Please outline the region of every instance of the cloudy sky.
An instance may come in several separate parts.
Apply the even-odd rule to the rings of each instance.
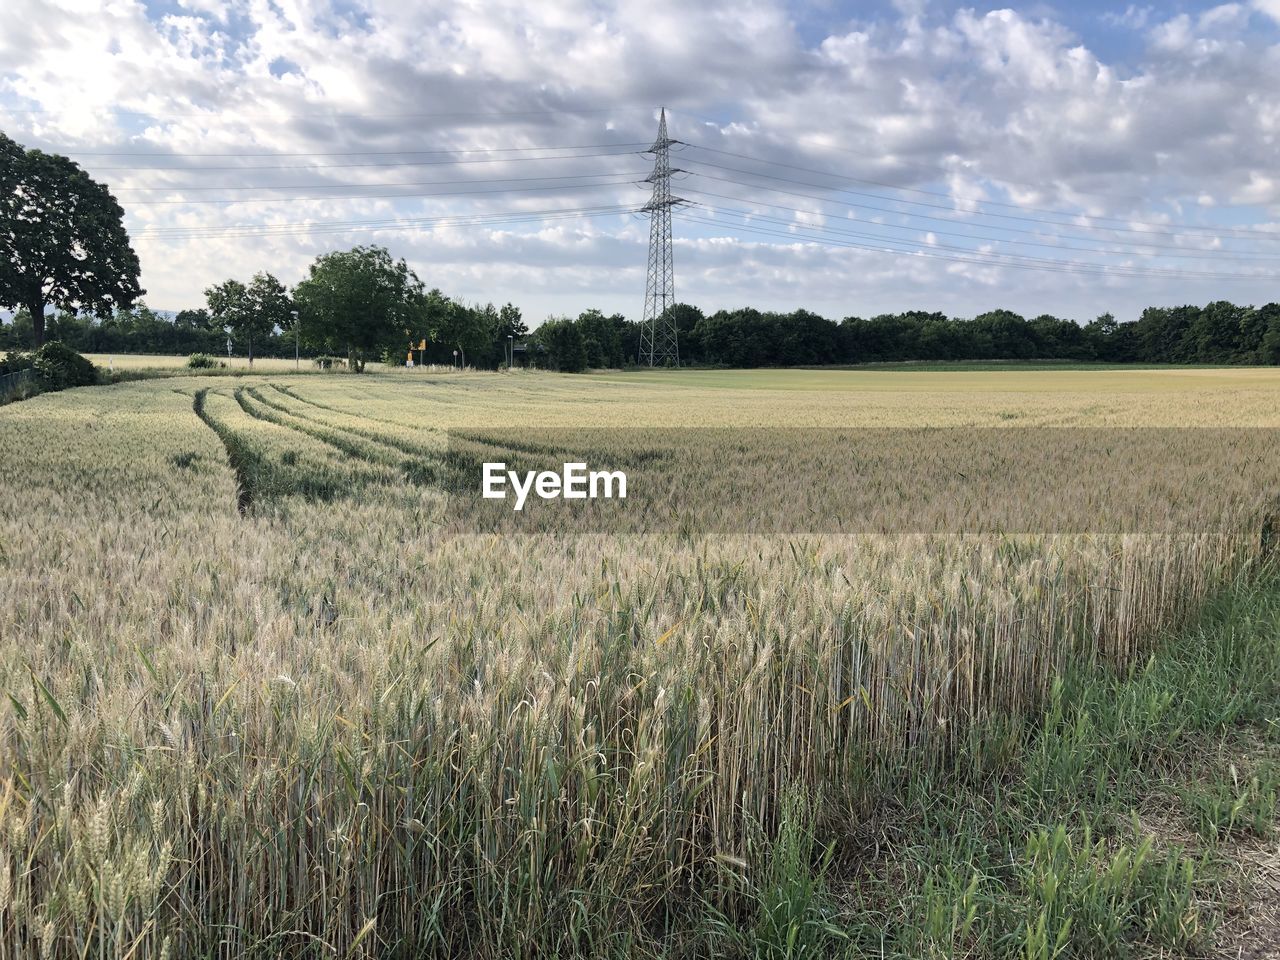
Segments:
[[[837,318],[919,307],[967,316],[996,306],[1087,319],[1108,310],[1130,320],[1148,303],[1280,300],[1280,0],[1132,5],[1083,0],[996,6],[925,0],[875,2],[470,0],[6,0],[0,7],[0,129],[24,144],[71,155],[119,196],[142,263],[148,304],[163,310],[200,304],[206,284],[267,269],[291,284],[322,251],[374,242],[407,259],[427,284],[468,300],[517,303],[530,321],[595,306],[637,317],[642,309],[648,227],[642,207],[659,105],[667,107],[681,207],[675,219],[677,297],[704,307],[807,307]]]

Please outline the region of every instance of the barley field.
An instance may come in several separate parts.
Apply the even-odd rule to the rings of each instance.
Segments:
[[[635,533],[576,528],[570,515],[550,532],[474,532],[450,512],[451,428],[617,432],[621,457],[643,436],[680,436],[680,429],[992,428],[1031,438],[1041,429],[1149,428],[1182,431],[1280,427],[1280,372],[1268,370],[921,372],[849,371],[572,376],[406,372],[295,377],[274,369],[236,378],[178,377],[67,391],[0,408],[0,936],[0,957],[341,957],[698,955],[690,917],[732,925],[798,820],[823,839],[855,835],[887,805],[902,765],[944,764],[959,752],[998,765],[1003,743],[974,734],[1043,700],[1068,662],[1137,663],[1216,586],[1257,563],[1265,504],[1278,488],[1272,435],[1263,429],[1231,444],[1246,484],[1205,489],[1171,461],[1135,488],[1154,517],[1181,499],[1176,529],[996,533],[913,529],[759,535],[676,524]],[[742,507],[705,488],[691,497],[711,513]],[[1120,477],[1110,462],[1079,465],[1080,477]]]

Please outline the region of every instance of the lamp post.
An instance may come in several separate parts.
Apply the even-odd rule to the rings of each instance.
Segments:
[[[510,371],[514,365],[514,342],[513,335],[508,335],[508,370]]]
[[[457,366],[458,350],[454,348],[453,353],[453,367],[456,368]]]
[[[295,369],[300,371],[300,336],[299,311],[295,309],[290,311],[293,320],[293,324],[295,332]]]

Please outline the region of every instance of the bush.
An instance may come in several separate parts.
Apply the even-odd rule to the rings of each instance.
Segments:
[[[341,357],[326,355],[314,357],[313,362],[319,369],[328,370],[336,366],[341,367],[346,365],[346,359]]]
[[[57,341],[51,341],[43,345],[35,354],[32,365],[36,370],[47,390],[59,390],[71,387],[91,385],[97,382],[97,371],[91,362],[70,348]]]
[[[205,353],[195,353],[188,358],[187,367],[191,369],[206,369],[225,368],[226,363],[218,360]]]
[[[32,368],[34,360],[31,354],[13,351],[0,358],[0,377],[16,373]]]

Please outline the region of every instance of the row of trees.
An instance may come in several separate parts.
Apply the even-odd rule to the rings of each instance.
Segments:
[[[446,296],[437,289],[428,290],[403,259],[394,260],[384,248],[373,246],[322,255],[309,268],[308,276],[294,288],[293,299],[303,342],[328,352],[346,354],[353,369],[362,369],[365,361],[378,356],[395,363],[403,358],[408,347],[425,341],[424,362],[451,363],[456,350],[462,363],[482,367],[497,366],[505,353],[507,338],[523,338],[528,334],[519,310],[510,304],[498,309],[493,304],[469,305]]]
[[[1254,307],[1219,301],[1200,307],[1147,308],[1137,321],[1121,323],[1108,313],[1086,324],[1046,314],[1030,319],[1001,308],[970,319],[917,311],[835,321],[805,310],[783,313],[750,309],[724,310],[708,315],[691,305],[678,304],[668,313],[677,325],[681,363],[737,367],[792,366],[907,361],[1008,360],[1055,360],[1141,363],[1280,364],[1280,303]],[[639,325],[592,309],[575,318],[552,318],[533,334],[534,355],[544,366],[567,371],[635,363],[639,345]]]
[[[683,363],[744,367],[812,365],[921,360],[1061,360],[1121,363],[1280,363],[1280,304],[1246,307],[1219,300],[1209,305],[1146,309],[1137,321],[1121,323],[1108,313],[1086,324],[1046,315],[1031,319],[1000,309],[967,320],[919,311],[833,321],[804,310],[782,313],[743,309],[705,314],[689,304],[673,307]],[[425,361],[450,364],[455,348],[470,366],[494,368],[503,363],[509,338],[519,344],[529,335],[516,306],[469,305],[422,287],[403,264],[392,261],[385,251],[359,249],[320,257],[311,275],[291,292],[270,274],[259,274],[247,283],[230,280],[209,289],[207,308],[184,310],[171,319],[142,306],[101,319],[65,312],[47,318],[48,336],[81,351],[99,353],[220,353],[230,337],[236,350],[258,356],[292,356],[295,349],[294,322],[301,323],[297,339],[305,355],[323,352],[350,354],[357,365],[374,356],[402,363],[406,347],[426,339]],[[523,358],[530,364],[569,372],[634,364],[639,350],[640,324],[592,309],[575,318],[551,317],[530,336]],[[0,349],[28,349],[34,344],[30,314],[21,310],[12,324],[0,325]]]
[[[292,356],[295,352],[345,354],[354,370],[375,357],[403,363],[408,346],[427,341],[427,350],[413,354],[426,362],[451,363],[456,350],[460,359],[473,366],[496,367],[504,360],[508,341],[523,340],[529,333],[516,306],[468,305],[424,286],[403,260],[395,260],[381,247],[361,247],[320,256],[312,265],[306,278],[290,290],[271,273],[260,272],[246,282],[230,278],[205,290],[206,307],[181,311],[171,319],[142,305],[101,318],[65,310],[46,319],[46,335],[79,351],[97,353],[219,353],[229,347],[249,356]],[[0,350],[33,348],[37,334],[29,311],[22,309],[10,324],[0,325]]]

